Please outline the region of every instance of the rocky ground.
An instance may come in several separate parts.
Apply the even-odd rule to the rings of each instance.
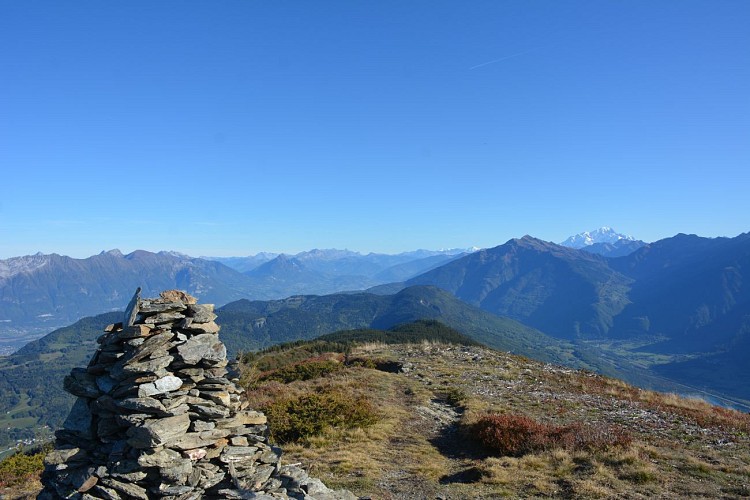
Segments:
[[[544,364],[484,348],[422,344],[393,346],[370,346],[355,354],[365,359],[396,361],[401,368],[394,374],[360,367],[319,380],[289,384],[299,390],[335,384],[366,392],[379,407],[384,418],[370,429],[337,433],[333,431],[323,438],[285,446],[287,460],[299,461],[327,482],[373,498],[483,498],[512,497],[603,498],[736,498],[750,495],[750,416],[713,407],[702,402],[636,389],[622,382],[579,371]],[[487,412],[521,414],[546,424],[561,426],[585,422],[593,428],[619,429],[632,438],[632,444],[597,450],[554,449],[520,456],[500,456],[480,447],[466,432],[473,421]]]

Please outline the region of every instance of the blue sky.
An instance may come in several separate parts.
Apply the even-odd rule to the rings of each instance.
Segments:
[[[553,241],[604,225],[649,241],[684,232],[728,237],[750,230],[750,1],[731,1],[408,1],[43,2],[30,0],[0,3],[0,258],[45,251],[83,257],[108,249],[178,250],[193,255],[245,255],[264,250],[294,252],[317,247],[392,252],[418,248],[489,247],[526,234]]]

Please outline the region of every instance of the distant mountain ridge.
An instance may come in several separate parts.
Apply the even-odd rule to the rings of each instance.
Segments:
[[[394,254],[385,254],[372,252],[365,254],[349,250],[331,249],[314,249],[293,254],[261,253],[244,257],[202,257],[220,262],[241,272],[249,272],[270,261],[281,257],[285,259],[295,259],[308,269],[324,273],[333,276],[357,276],[369,278],[374,278],[380,273],[387,272],[390,268],[425,259],[432,258],[434,262],[474,251],[477,248],[465,249],[429,250],[422,249]]]
[[[727,378],[729,373],[746,373],[743,362],[750,354],[750,286],[750,232],[731,238],[707,238],[681,234],[648,244],[625,256],[609,258],[527,237],[511,240],[503,245],[474,253],[406,281],[405,285],[434,285],[450,292],[457,297],[492,313],[510,317],[559,338],[581,341],[600,345],[604,356],[639,357],[656,371],[691,386],[723,391],[750,400],[750,388],[739,379]],[[641,347],[612,351],[613,342],[637,340]],[[707,369],[713,363],[728,363],[720,370]],[[690,366],[700,367],[700,377],[691,373]],[[377,287],[392,293],[394,286]],[[684,363],[685,354],[697,359]]]
[[[605,335],[611,326],[612,318],[626,306],[630,278],[610,268],[606,258],[544,241],[525,235],[494,248],[481,250],[406,281],[406,285],[433,285],[447,290],[466,302],[493,313],[514,318],[559,338],[597,337]]]
[[[140,286],[146,294],[155,294],[164,289],[177,288],[185,290],[206,302],[221,304],[246,297],[252,292],[254,284],[252,279],[219,263],[193,258],[172,252],[153,253],[140,250],[124,255],[116,249],[84,259],[76,259],[55,254],[21,257],[0,261],[0,319],[6,327],[38,326],[46,324],[52,327],[67,324],[82,317],[124,307],[135,289]]]
[[[315,249],[292,257],[283,254],[261,253],[251,257],[221,259],[235,269],[220,262],[193,257],[174,251],[150,252],[139,250],[124,255],[118,250],[106,251],[83,260],[55,254],[39,254],[0,260],[0,354],[6,354],[56,327],[68,324],[82,317],[124,307],[133,290],[140,285],[146,293],[155,293],[164,289],[177,288],[185,290],[204,301],[220,305],[239,299],[273,299],[302,294],[328,294],[337,292],[361,290],[379,284],[407,279],[456,257],[458,250],[437,251],[421,250],[394,255],[374,254],[364,255],[346,250],[319,250]]]

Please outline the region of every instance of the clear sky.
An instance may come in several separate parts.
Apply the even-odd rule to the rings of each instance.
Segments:
[[[0,258],[45,251],[83,257],[108,249],[178,250],[193,255],[248,255],[262,250],[294,252],[318,247],[391,252],[420,248],[489,247],[526,234],[553,241],[604,225],[649,241],[684,232],[710,236],[732,236],[750,230],[750,0],[436,1],[63,1],[5,0],[0,9]]]

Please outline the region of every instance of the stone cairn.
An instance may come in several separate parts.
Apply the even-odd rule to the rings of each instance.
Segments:
[[[64,380],[64,390],[78,397],[62,429],[56,432],[56,448],[47,455],[42,480],[44,487],[38,499],[78,498],[83,499],[145,499],[251,498],[267,500],[281,498],[332,500],[358,498],[347,491],[331,491],[320,480],[309,477],[300,467],[280,464],[281,450],[269,444],[265,414],[250,409],[240,390],[229,377],[225,345],[219,340],[213,305],[197,303],[193,297],[176,290],[164,292],[156,299],[141,299],[139,288],[127,308],[123,323],[108,326],[98,341],[99,346],[87,368],[74,368]]]

